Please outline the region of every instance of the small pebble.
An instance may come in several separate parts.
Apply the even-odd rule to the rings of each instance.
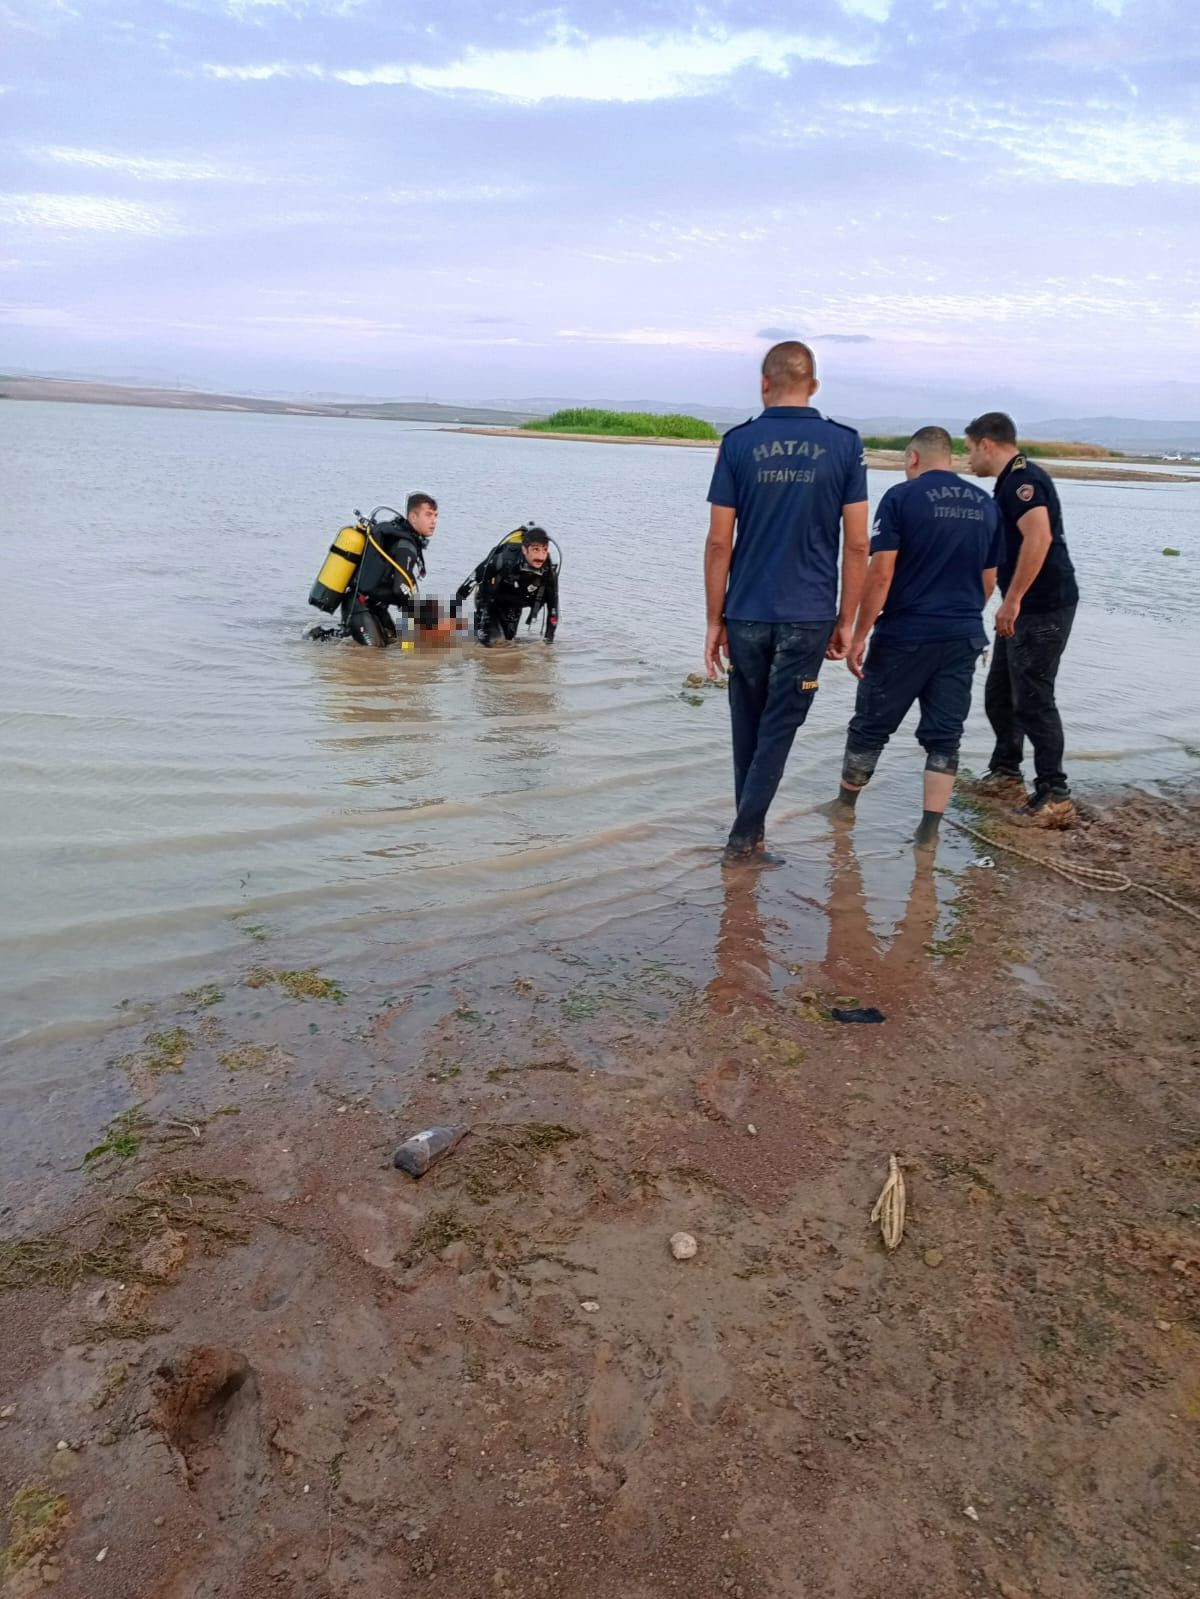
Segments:
[[[944,1258],[943,1252],[936,1248],[931,1248],[924,1251],[923,1256],[924,1263],[931,1268],[937,1268],[942,1265]]]
[[[747,1133],[752,1136],[757,1136],[757,1127],[753,1124],[747,1124]]]
[[[581,1302],[581,1309],[586,1312],[592,1313],[598,1311],[600,1307],[599,1302],[595,1300],[589,1299]]]
[[[99,1551],[96,1556],[96,1563],[102,1563],[106,1558],[108,1551],[108,1547],[106,1546]]]
[[[1156,1323],[1156,1327],[1161,1331],[1166,1332],[1171,1330],[1174,1324],[1169,1321],[1163,1320],[1158,1320]]]
[[[10,1404],[0,1409],[0,1419],[8,1419],[14,1416],[16,1411],[16,1404]]]
[[[979,1522],[979,1516],[977,1511],[973,1505],[967,1505],[964,1510],[964,1515],[974,1522]]]
[[[696,1255],[698,1248],[696,1239],[688,1233],[680,1231],[674,1234],[670,1240],[670,1248],[673,1255],[676,1260],[690,1259]]]
[[[56,1446],[57,1451],[64,1451],[68,1449],[70,1444],[65,1440],[59,1440]]]

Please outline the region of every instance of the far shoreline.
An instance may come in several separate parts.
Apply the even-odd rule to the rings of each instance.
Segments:
[[[698,440],[639,435],[548,431],[544,429],[530,430],[520,427],[489,425],[458,425],[443,427],[439,431],[494,437],[625,445],[645,445],[715,450],[721,440]],[[1200,482],[1200,474],[1166,473],[1109,460],[1102,465],[1073,461],[1051,461],[1055,478],[1110,483],[1147,482],[1157,483]],[[899,450],[866,450],[866,465],[870,469],[900,472],[904,465],[904,452]],[[955,469],[965,471],[965,461],[956,456]]]

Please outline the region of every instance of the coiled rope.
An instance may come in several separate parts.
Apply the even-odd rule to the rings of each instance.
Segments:
[[[1133,890],[1146,894],[1195,921],[1200,922],[1200,911],[1186,905],[1159,890],[1134,880],[1125,873],[1110,869],[1095,868],[1075,862],[1065,865],[1037,856],[983,832],[953,817],[946,817],[954,827],[992,848],[998,848],[1057,874],[1078,887],[1090,889],[1096,892],[1121,893]]]

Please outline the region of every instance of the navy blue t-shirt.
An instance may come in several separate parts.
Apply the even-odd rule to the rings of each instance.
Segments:
[[[949,470],[933,470],[889,489],[879,504],[872,531],[871,552],[898,551],[892,584],[875,629],[879,637],[902,642],[929,642],[941,639],[983,637],[982,611],[985,603],[982,572],[1000,565],[1005,551],[1001,520],[992,497]]]
[[[736,533],[724,613],[726,620],[772,622],[831,622],[837,614],[841,510],[867,499],[866,471],[862,440],[856,430],[822,417],[814,407],[768,406],[759,417],[727,432],[721,443],[707,501],[736,511]]]

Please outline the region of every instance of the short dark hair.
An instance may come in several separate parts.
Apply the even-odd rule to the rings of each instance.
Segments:
[[[788,340],[774,345],[767,351],[762,363],[762,375],[771,387],[785,391],[815,382],[816,378],[815,356],[810,348],[800,341]]]
[[[981,415],[967,424],[964,430],[966,436],[976,443],[986,440],[1005,445],[1015,445],[1017,441],[1017,431],[1013,419],[1005,413],[993,411]]]
[[[917,430],[909,441],[909,448],[915,448],[919,453],[951,455],[952,451],[952,440],[948,430],[936,425],[926,425]]]
[[[422,492],[414,492],[409,495],[406,502],[406,516],[423,505],[428,505],[436,511],[438,507],[437,502],[430,494]]]
[[[527,525],[522,529],[521,538],[522,547],[536,544],[549,545],[549,537],[546,530],[536,525]]]

